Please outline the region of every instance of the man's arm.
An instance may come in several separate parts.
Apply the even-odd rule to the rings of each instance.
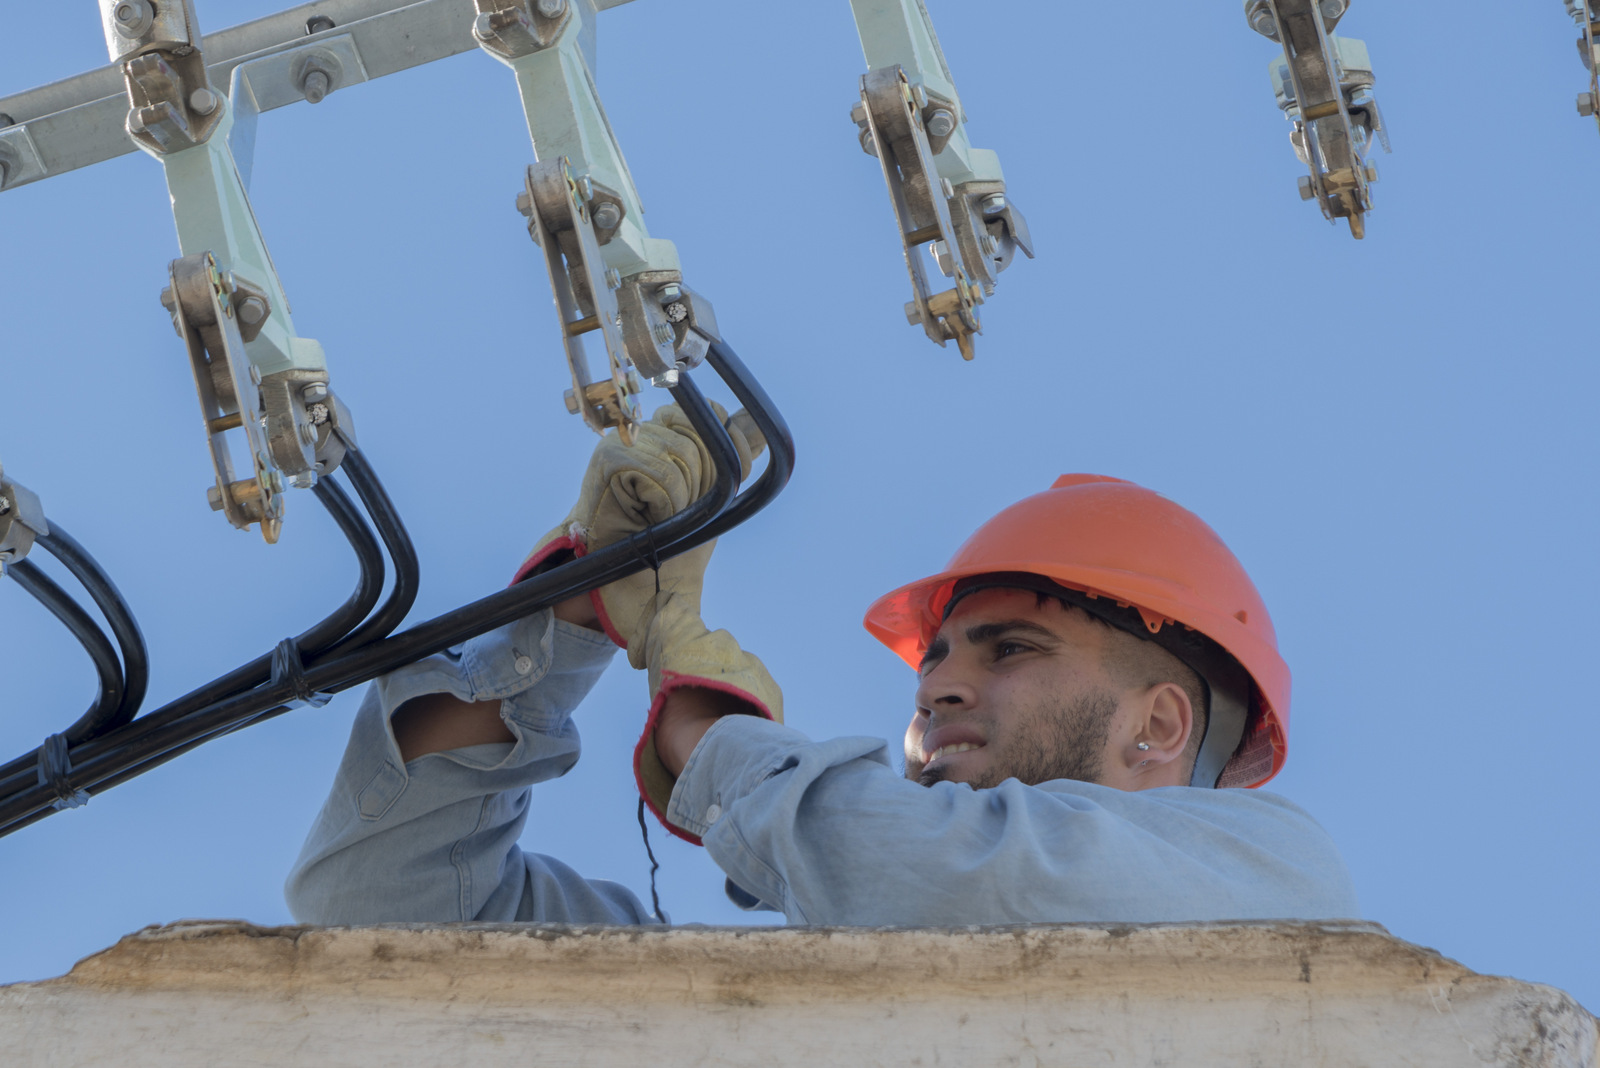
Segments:
[[[393,732],[402,760],[407,764],[427,754],[483,744],[512,743],[516,739],[503,720],[499,702],[469,702],[446,692],[426,694],[408,701],[391,716]],[[555,619],[601,633],[598,615],[589,596],[583,594],[560,603],[552,609]]]
[[[530,809],[531,784],[560,776],[576,763],[580,745],[570,714],[611,660],[616,648],[600,633],[541,612],[386,676],[372,684],[360,710],[336,782],[285,888],[292,912],[303,922],[339,923],[545,920],[586,923],[641,923],[653,920],[635,896],[616,884],[584,879],[557,860],[522,851],[517,842]],[[394,718],[407,721],[404,730],[390,730]]]
[[[1359,915],[1351,881],[1331,840],[1305,813],[1283,799],[1258,791],[1173,788],[1131,792],[1064,780],[1030,788],[1014,780],[981,792],[953,782],[927,788],[901,778],[888,765],[886,746],[879,739],[849,738],[813,743],[794,730],[746,715],[714,719],[679,775],[667,813],[672,822],[697,836],[737,887],[798,923],[955,925],[1032,922],[1130,922],[1342,918]]]

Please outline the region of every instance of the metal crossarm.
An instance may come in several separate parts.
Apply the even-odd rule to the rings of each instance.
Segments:
[[[1366,214],[1372,207],[1371,184],[1378,179],[1377,167],[1366,158],[1374,138],[1389,152],[1388,133],[1372,91],[1375,80],[1366,45],[1359,40],[1335,36],[1333,30],[1348,9],[1348,0],[1244,0],[1245,17],[1252,29],[1282,46],[1283,56],[1268,64],[1277,104],[1292,124],[1291,141],[1298,157],[1310,171],[1298,181],[1303,200],[1315,200],[1326,219],[1346,218],[1353,238],[1364,238]]]

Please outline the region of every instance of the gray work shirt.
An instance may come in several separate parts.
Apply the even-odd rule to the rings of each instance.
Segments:
[[[1013,779],[985,791],[945,782],[927,789],[896,774],[882,739],[857,737],[813,742],[794,729],[743,715],[715,723],[698,746],[674,788],[667,817],[698,836],[728,876],[728,895],[743,907],[781,910],[791,924],[954,925],[1044,922],[1130,922],[1355,918],[1359,914],[1351,879],[1330,837],[1305,812],[1283,798],[1259,790],[1172,788],[1127,792],[1065,779],[1029,787]],[[518,844],[533,797],[531,785],[564,775],[579,759],[579,737],[570,714],[602,674],[616,647],[601,634],[560,622],[546,610],[376,680],[364,699],[334,785],[285,887],[290,908],[300,922],[327,924],[466,921],[642,924],[656,921],[637,896],[617,883],[584,878],[557,859],[523,851]],[[515,742],[473,746],[402,762],[388,719],[408,699],[436,691],[473,701],[497,700]]]

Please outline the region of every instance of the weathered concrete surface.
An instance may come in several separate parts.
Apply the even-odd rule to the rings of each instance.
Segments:
[[[1393,938],[1376,925],[1049,926],[931,930],[684,928],[663,931],[511,925],[262,928],[243,923],[182,923],[132,934],[57,980],[0,987],[0,1063],[31,1066],[400,1065],[772,1065],[1350,1066],[1533,1066],[1597,1068],[1597,1020],[1553,988],[1476,974],[1434,952]]]

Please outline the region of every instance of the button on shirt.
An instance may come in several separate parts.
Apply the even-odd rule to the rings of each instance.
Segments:
[[[1258,790],[1210,790],[1176,787],[1130,793],[1065,779],[1027,787],[1014,779],[980,792],[952,782],[925,788],[894,773],[883,740],[857,737],[815,742],[791,728],[749,716],[729,716],[709,729],[674,786],[667,818],[700,837],[728,878],[728,896],[743,907],[780,910],[791,923],[895,925],[1355,918],[1359,913],[1351,881],[1332,840],[1305,812],[1281,797]],[[638,924],[656,922],[637,896],[617,883],[584,878],[557,859],[523,851],[517,841],[535,804],[534,784],[566,774],[579,758],[578,732],[570,716],[616,651],[604,635],[555,620],[546,610],[395,672],[373,683],[362,704],[333,787],[289,878],[285,892],[297,920],[325,924],[478,920]],[[514,741],[430,754],[402,764],[388,719],[406,700],[435,691],[474,701],[497,700]]]

